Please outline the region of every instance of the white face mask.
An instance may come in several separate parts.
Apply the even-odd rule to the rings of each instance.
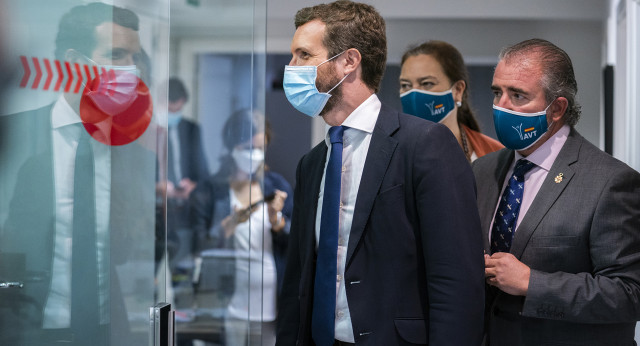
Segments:
[[[264,151],[260,149],[234,149],[231,154],[239,170],[250,175],[255,173],[262,164],[264,160]]]
[[[168,126],[170,127],[174,126],[178,124],[182,118],[182,113],[180,112],[168,112]]]
[[[113,116],[122,113],[130,107],[137,97],[137,88],[140,80],[139,77],[140,72],[135,65],[120,66],[112,65],[99,65],[89,58],[85,58],[95,64],[95,69],[99,74],[89,85],[86,95],[93,100],[96,105],[105,113]]]

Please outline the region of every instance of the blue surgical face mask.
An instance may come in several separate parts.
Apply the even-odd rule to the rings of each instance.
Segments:
[[[401,100],[404,113],[410,114],[421,118],[435,122],[440,122],[455,108],[455,104],[451,89],[443,92],[432,92],[416,89],[412,89],[400,95]]]
[[[181,112],[168,112],[168,126],[171,127],[177,125],[180,121],[182,117],[182,116]]]
[[[299,111],[309,116],[314,117],[320,113],[331,96],[330,92],[340,85],[348,75],[343,78],[338,84],[325,93],[318,92],[316,85],[317,73],[317,68],[321,65],[341,55],[344,51],[316,66],[295,66],[287,65],[284,72],[283,87],[288,101]]]
[[[548,130],[546,111],[551,104],[542,111],[534,113],[523,113],[510,110],[493,105],[493,111],[494,123],[498,139],[505,147],[515,150],[524,150],[534,145]]]

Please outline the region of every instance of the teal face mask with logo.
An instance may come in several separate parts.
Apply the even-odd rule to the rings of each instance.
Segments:
[[[416,89],[412,89],[400,95],[401,100],[404,113],[410,114],[421,118],[435,122],[440,122],[454,109],[455,105],[451,89],[443,92],[432,92]]]
[[[499,140],[505,147],[515,150],[524,150],[534,145],[548,130],[546,112],[550,105],[546,107],[544,111],[533,113],[527,113],[517,112],[493,105],[493,113],[495,129]]]

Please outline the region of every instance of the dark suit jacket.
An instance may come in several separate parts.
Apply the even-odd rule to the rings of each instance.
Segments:
[[[635,322],[640,316],[640,174],[592,145],[573,129],[534,200],[515,233],[511,253],[531,269],[527,298],[512,296],[493,288],[487,290],[488,334],[490,345],[633,345]],[[513,151],[505,149],[475,160],[473,167],[478,187],[478,202],[482,223],[485,251],[490,252],[488,232],[507,171],[514,158]],[[561,172],[562,180],[558,182],[554,180]]]
[[[209,177],[207,162],[202,145],[200,129],[196,123],[186,119],[182,119],[178,124],[178,135],[180,143],[180,166],[182,178],[188,178],[197,183],[206,179]],[[189,227],[189,214],[188,205],[182,201],[177,201],[170,199],[168,201],[168,212],[172,214],[168,218],[168,229],[175,230],[179,227]],[[168,136],[168,179],[177,187],[180,181],[175,177],[174,164],[175,159],[173,153],[172,145],[174,145],[171,135]]]
[[[2,312],[0,316],[0,329],[7,332],[0,335],[0,343],[14,344],[45,345],[54,344],[49,334],[42,334],[43,311],[51,286],[55,227],[55,191],[53,169],[52,132],[50,123],[51,115],[51,105],[40,109],[0,118],[0,126],[14,134],[20,134],[21,140],[14,138],[9,147],[3,145],[2,152],[7,155],[2,162],[2,170],[18,167],[16,188],[3,186],[2,190],[10,193],[11,199],[7,219],[3,226],[0,242],[0,253],[4,256],[17,256],[24,267],[18,275],[23,275],[25,287],[19,290],[1,290],[0,297]],[[155,157],[135,142],[127,145],[111,148],[111,202],[109,224],[109,243],[110,311],[111,327],[114,331],[110,341],[127,346],[128,338],[128,320],[115,265],[126,262],[137,244],[136,251],[153,248],[155,190],[154,192]],[[153,294],[149,293],[149,303],[153,305]],[[131,272],[130,280],[135,280],[135,274]],[[149,280],[153,280],[153,273],[149,273]],[[62,340],[68,335],[60,334]],[[140,241],[148,241],[147,246]],[[8,177],[2,172],[3,179]]]
[[[206,179],[209,175],[207,162],[202,145],[200,127],[195,123],[186,119],[182,119],[178,124],[178,135],[180,142],[180,167],[183,178],[188,178],[195,182]],[[176,184],[179,182],[174,175],[173,164],[173,153],[170,148],[168,152],[169,180]],[[171,136],[168,136],[169,147],[171,148],[172,142]]]
[[[176,263],[193,253],[195,239],[187,237],[183,234],[181,239],[177,231],[189,230],[193,227],[190,222],[190,206],[188,201],[176,198],[166,198],[166,208],[164,198],[158,201],[156,228],[156,263],[158,264],[167,248],[170,260],[170,268],[174,271]],[[177,188],[181,179],[187,178],[196,183],[206,180],[209,176],[208,167],[201,140],[201,133],[199,125],[189,120],[183,118],[177,125],[177,132],[180,143],[179,150],[179,164],[182,176],[179,181],[176,176],[174,166],[175,160],[173,149],[174,144],[171,135],[167,135],[168,142],[167,147],[167,163],[165,168],[160,162],[159,169],[167,169],[166,178]]]
[[[344,279],[356,345],[479,345],[482,333],[484,280],[481,238],[471,170],[458,143],[446,127],[398,112],[383,105],[373,132],[357,197],[348,247]],[[279,304],[277,345],[313,345],[311,338],[311,321],[316,254],[315,227],[317,205],[327,148],[323,141],[301,159],[297,169],[293,217],[283,292]]]

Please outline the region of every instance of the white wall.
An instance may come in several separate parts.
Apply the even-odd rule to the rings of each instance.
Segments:
[[[628,164],[636,170],[640,170],[640,128],[640,123],[638,116],[640,112],[640,91],[638,84],[640,77],[639,61],[640,57],[637,43],[640,39],[640,27],[638,23],[640,16],[640,5],[637,0],[618,0],[609,2],[610,6],[608,48],[610,59],[615,63],[614,76],[614,126],[613,155]]]
[[[506,20],[436,19],[387,19],[388,64],[399,64],[402,53],[409,45],[432,39],[448,41],[460,50],[468,64],[477,64],[496,63],[498,53],[503,46],[519,42],[526,39],[536,37],[549,40],[565,50],[572,59],[579,88],[577,100],[583,105],[583,115],[577,127],[581,134],[596,145],[600,145],[601,93],[604,25],[602,20],[577,21],[573,20]],[[269,52],[289,53],[290,37],[276,37],[272,34],[266,44]],[[287,30],[281,23],[271,23],[275,32],[289,32],[293,35],[293,24],[291,19]],[[322,133],[322,129],[317,129],[311,143],[317,143],[317,136]],[[487,97],[491,97],[491,92],[487,88]]]

